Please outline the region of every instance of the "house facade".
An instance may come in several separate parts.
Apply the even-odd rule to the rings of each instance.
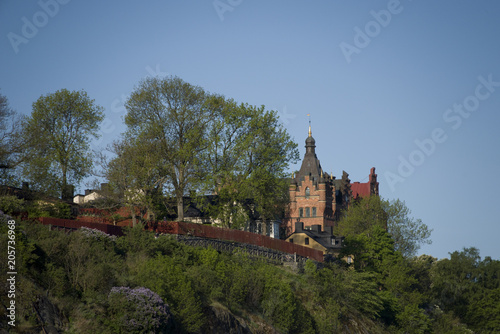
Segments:
[[[342,177],[338,179],[334,176],[324,171],[316,154],[316,142],[312,135],[310,125],[309,132],[305,142],[306,151],[299,171],[293,174],[290,183],[289,189],[290,203],[283,224],[287,237],[295,232],[296,222],[302,222],[304,225],[304,229],[309,229],[315,225],[320,225],[323,231],[327,231],[335,227],[336,222],[341,218],[342,212],[347,210],[352,201],[364,197],[379,194],[379,185],[374,167],[370,169],[369,180],[367,183],[356,182],[352,183],[347,172],[343,171]]]
[[[322,251],[326,255],[330,255],[338,258],[338,256],[343,244],[343,237],[338,237],[333,234],[333,227],[328,227],[324,231],[320,225],[312,225],[308,228],[304,228],[304,222],[295,222],[295,232],[286,239],[288,242],[307,247]]]

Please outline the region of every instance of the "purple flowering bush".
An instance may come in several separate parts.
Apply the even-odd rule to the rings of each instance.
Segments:
[[[105,240],[116,241],[117,236],[112,236],[108,234],[97,229],[88,228],[86,227],[82,227],[81,226],[80,231],[84,236],[100,241]]]
[[[119,333],[160,333],[167,332],[172,329],[173,319],[167,304],[165,304],[160,296],[154,292],[144,287],[139,287],[132,289],[128,287],[113,287],[108,296],[110,318],[108,319],[114,332]]]

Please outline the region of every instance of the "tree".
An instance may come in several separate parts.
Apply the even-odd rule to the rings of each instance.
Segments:
[[[140,143],[142,149],[137,152],[154,152],[155,167],[158,171],[163,189],[171,188],[177,203],[177,220],[184,220],[184,197],[190,192],[200,191],[204,194],[217,194],[217,202],[209,204],[208,210],[213,218],[219,218],[228,226],[236,220],[246,221],[246,212],[243,207],[250,198],[254,207],[258,207],[259,214],[266,219],[273,217],[279,209],[279,202],[286,202],[286,185],[283,173],[289,162],[298,159],[296,145],[279,123],[275,112],[235,102],[222,96],[207,93],[202,88],[191,85],[176,77],[161,78],[148,78],[142,81],[132,94],[126,103],[127,113],[125,121],[128,128],[125,135],[128,141]]]
[[[398,199],[389,202],[385,200],[383,203],[384,209],[387,213],[388,217],[388,222],[387,224],[388,230],[395,242],[395,249],[401,252],[404,257],[411,257],[416,256],[421,244],[431,244],[432,242],[429,238],[431,234],[432,230],[419,219],[415,219],[410,216],[411,212],[404,202]]]
[[[13,183],[14,180],[12,172],[19,162],[19,155],[20,149],[18,131],[18,120],[16,112],[10,108],[7,98],[3,95],[0,94],[0,184]]]
[[[124,139],[111,143],[109,150],[116,156],[110,161],[106,161],[103,156],[104,167],[103,175],[109,182],[107,189],[101,194],[103,200],[112,203],[119,203],[130,208],[135,226],[136,207],[140,209],[141,216],[148,213],[148,216],[154,213],[153,207],[156,198],[162,191],[165,178],[159,174],[161,167],[159,164],[158,153],[153,145],[138,138]]]
[[[126,134],[127,138],[139,140],[146,145],[153,145],[158,154],[158,167],[161,173],[172,186],[177,202],[178,215],[177,220],[182,221],[184,217],[184,206],[183,197],[189,189],[197,184],[196,171],[200,163],[200,152],[206,148],[205,133],[207,125],[211,120],[211,110],[207,108],[205,103],[207,94],[202,88],[191,85],[176,77],[161,78],[147,78],[140,83],[125,104],[127,111],[125,122],[128,128]]]
[[[337,229],[337,233],[346,237],[359,235],[369,230],[373,227],[376,226],[387,229],[387,224],[388,218],[386,210],[384,210],[383,201],[379,196],[370,196],[354,202],[345,213],[338,223]]]
[[[208,148],[204,153],[203,161],[204,191],[217,194],[217,201],[211,203],[208,210],[214,218],[221,220],[226,227],[241,227],[237,220],[246,221],[257,214],[265,221],[274,218],[283,212],[288,200],[288,184],[285,173],[289,163],[298,161],[297,144],[293,142],[287,132],[279,122],[275,111],[265,111],[264,105],[259,108],[245,104],[238,104],[232,100],[226,100],[221,97],[215,97],[210,101],[215,111],[214,120],[209,124],[208,139]],[[246,210],[242,210],[243,204],[247,204]],[[241,215],[243,219],[237,218]]]
[[[89,148],[89,141],[93,138],[98,138],[97,131],[100,123],[104,119],[103,108],[95,104],[94,100],[90,99],[85,91],[70,91],[66,89],[62,89],[53,93],[42,96],[33,104],[33,111],[31,115],[23,119],[22,126],[22,135],[25,140],[25,146],[23,166],[23,174],[28,177],[37,188],[53,195],[65,194],[70,184],[77,185],[90,172],[93,163]]]
[[[461,251],[450,252],[450,259],[443,259],[439,261],[431,268],[432,286],[432,293],[436,303],[446,312],[451,311],[472,329],[479,333],[492,333],[499,329],[500,321],[500,261],[487,257],[482,261],[477,248],[465,248]]]
[[[354,236],[362,233],[368,230],[373,226],[379,226],[385,228],[389,233],[394,241],[394,249],[407,258],[415,256],[421,244],[431,244],[429,238],[432,230],[419,219],[410,218],[411,211],[406,207],[405,203],[399,200],[388,201],[382,199],[378,196],[371,196],[362,199],[351,205],[345,215],[339,222],[337,230],[339,234],[346,236]]]

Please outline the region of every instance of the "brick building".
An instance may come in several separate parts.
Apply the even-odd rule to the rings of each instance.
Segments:
[[[371,168],[368,183],[363,183],[357,182],[351,183],[348,173],[343,171],[341,179],[337,179],[332,175],[324,172],[315,151],[316,144],[311,132],[311,128],[309,125],[309,133],[305,143],[306,152],[304,156],[300,170],[292,176],[289,189],[290,198],[290,202],[287,214],[284,220],[284,224],[286,228],[286,235],[289,235],[295,231],[295,222],[299,221],[304,223],[304,228],[309,229],[314,225],[320,225],[323,231],[335,227],[335,223],[341,216],[342,212],[348,208],[351,202],[359,198],[374,195],[378,195],[379,184],[375,172],[375,168]]]

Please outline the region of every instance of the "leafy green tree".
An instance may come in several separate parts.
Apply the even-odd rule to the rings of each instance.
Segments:
[[[483,290],[475,295],[469,307],[465,322],[469,324],[470,328],[477,330],[480,333],[496,333],[500,328],[500,288],[490,290]]]
[[[193,283],[186,275],[183,267],[180,263],[176,263],[176,259],[172,257],[162,256],[158,256],[143,263],[137,276],[137,281],[158,294],[166,302],[170,305],[175,318],[179,319],[184,329],[189,332],[195,332],[199,331],[206,321],[203,312],[199,296],[196,295],[193,287]]]
[[[167,182],[171,186],[177,202],[177,220],[182,221],[184,217],[184,205],[183,198],[191,187],[195,187],[199,179],[196,175],[200,161],[200,152],[206,149],[205,133],[207,126],[211,119],[212,111],[206,106],[206,99],[207,93],[200,87],[194,86],[176,77],[161,78],[146,78],[138,85],[125,104],[127,111],[125,122],[128,127],[126,137],[132,139],[139,139],[143,145],[152,145],[158,154],[160,175],[165,176]]]
[[[477,287],[475,283],[478,279],[478,269],[481,258],[480,259],[479,250],[475,248],[466,248],[460,252],[456,251],[450,254],[450,259],[443,259],[437,262],[432,269],[432,292],[439,306],[445,310],[451,310],[461,319],[465,318],[470,299]]]
[[[118,204],[129,207],[135,226],[136,222],[136,208],[139,208],[141,216],[155,216],[155,204],[163,191],[163,186],[167,179],[159,173],[162,168],[159,164],[161,160],[155,146],[139,138],[126,138],[112,143],[109,149],[115,156],[109,161],[102,159],[103,166],[103,176],[107,179],[109,183],[105,191],[100,193],[105,204],[114,206]]]
[[[263,105],[259,108],[245,104],[238,104],[232,100],[226,100],[221,97],[213,97],[208,101],[215,111],[214,119],[209,125],[207,136],[209,145],[203,156],[204,165],[202,171],[204,176],[203,191],[217,194],[217,200],[209,205],[208,210],[214,218],[220,219],[225,227],[240,227],[244,223],[258,215],[265,220],[272,219],[283,212],[288,201],[288,184],[285,179],[285,172],[290,162],[296,162],[298,158],[297,144],[293,142],[287,132],[279,122],[275,111],[266,111]]]
[[[410,216],[411,212],[406,206],[404,202],[397,200],[390,201],[384,200],[378,196],[369,196],[353,203],[338,224],[337,233],[346,236],[354,236],[359,235],[375,226],[380,226],[388,231],[394,242],[394,249],[407,258],[415,256],[421,244],[431,244],[429,238],[432,230],[427,227],[420,219],[415,219]]]
[[[432,294],[436,303],[446,312],[452,312],[463,322],[467,324],[470,328],[479,333],[493,333],[498,330],[500,322],[499,310],[498,306],[500,301],[500,261],[487,257],[482,261],[477,248],[464,248],[463,251],[450,253],[450,259],[444,259],[437,262],[431,271],[432,279]]]
[[[8,195],[4,196],[0,196],[0,210],[7,214],[17,214],[24,210],[25,208],[25,203],[24,199],[20,199],[15,196],[11,195]]]
[[[395,255],[394,247],[394,243],[389,234],[381,226],[373,226],[373,227],[363,232],[356,235],[350,235],[346,236],[344,245],[345,245],[341,251],[341,257],[349,256],[350,255],[354,257],[354,265],[356,269],[359,269],[373,271],[379,271],[384,260]]]
[[[176,199],[178,220],[184,220],[184,196],[199,191],[203,194],[217,194],[217,201],[213,203],[202,203],[212,216],[223,221],[227,227],[237,222],[244,222],[258,210],[258,214],[265,219],[273,218],[283,208],[286,201],[286,182],[282,179],[289,162],[299,159],[296,145],[279,122],[276,113],[245,104],[238,104],[232,100],[205,92],[202,88],[191,85],[176,77],[161,78],[148,78],[142,81],[132,94],[126,104],[127,112],[125,119],[127,130],[125,137],[127,141],[138,145],[138,152],[152,157],[152,166],[138,170],[143,173],[151,169],[157,169],[157,187],[167,193],[172,193]],[[249,198],[254,202],[249,206],[245,207]]]
[[[411,305],[406,306],[402,312],[398,314],[397,319],[400,329],[398,332],[402,333],[415,334],[422,334],[427,333],[431,325],[431,321],[424,311],[414,304],[409,304]]]
[[[405,257],[409,257],[416,256],[421,244],[431,244],[432,242],[429,238],[431,234],[432,230],[419,219],[412,218],[410,209],[406,206],[404,202],[398,199],[389,202],[387,201],[383,201],[383,206],[388,218],[387,228],[395,242],[395,249],[400,252]]]
[[[4,95],[0,94],[0,184],[16,184],[16,176],[13,171],[20,161],[19,153],[21,152],[20,137],[18,134],[19,128],[19,120],[16,113],[9,105],[8,100]]]
[[[23,174],[30,179],[37,188],[53,195],[65,194],[70,184],[77,185],[85,176],[89,175],[93,163],[89,147],[91,138],[98,138],[98,130],[100,122],[104,119],[103,108],[95,104],[94,100],[90,99],[85,91],[70,91],[66,89],[62,89],[53,93],[42,96],[33,104],[33,113],[22,120],[22,136],[25,141],[25,149],[23,155]]]
[[[374,226],[378,226],[385,229],[387,228],[387,223],[388,217],[383,205],[383,200],[378,196],[370,196],[354,202],[345,213],[338,223],[336,233],[347,237],[350,236],[356,236],[369,230]]]

